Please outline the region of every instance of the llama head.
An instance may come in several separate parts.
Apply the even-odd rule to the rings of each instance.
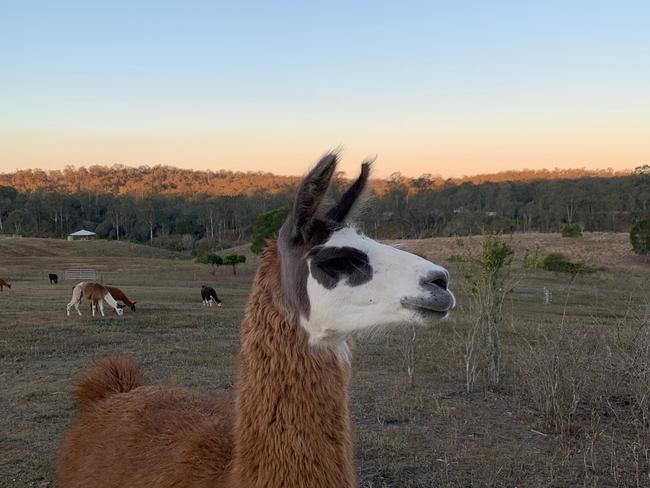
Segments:
[[[340,344],[341,339],[354,332],[372,327],[392,324],[421,323],[445,317],[455,303],[455,297],[448,288],[449,276],[447,270],[418,256],[378,242],[359,233],[350,221],[350,217],[362,198],[370,170],[370,162],[363,162],[359,177],[336,203],[328,204],[322,203],[337,165],[337,154],[328,154],[312,169],[300,184],[293,206],[279,233],[278,246],[281,263],[282,288],[289,308],[297,316],[301,326],[306,330],[311,344]]]
[[[122,316],[124,312],[125,305],[118,303],[115,309],[116,312],[118,316]]]

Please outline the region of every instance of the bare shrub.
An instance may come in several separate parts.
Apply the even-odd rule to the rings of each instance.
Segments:
[[[483,355],[481,348],[482,345],[479,340],[480,330],[481,325],[480,320],[475,320],[466,331],[462,332],[454,326],[454,332],[455,336],[458,340],[457,347],[459,348],[463,363],[463,372],[465,383],[465,390],[468,394],[473,391],[479,372],[479,360]]]
[[[516,365],[517,383],[521,394],[542,416],[543,423],[542,427],[554,433],[566,435],[574,432],[574,419],[578,414],[590,411],[589,407],[597,403],[606,378],[605,372],[608,354],[606,344],[601,334],[597,333],[596,327],[576,326],[570,327],[562,327],[538,329],[532,339],[525,341],[527,346],[513,358]]]
[[[595,317],[589,320],[589,325],[573,322],[538,327],[527,333],[533,337],[522,338],[527,347],[515,355],[516,371],[515,383],[522,398],[541,414],[542,427],[563,437],[579,434],[584,438],[584,467],[595,470],[598,444],[601,450],[612,452],[616,450],[616,446],[604,447],[601,441],[601,416],[605,416],[609,426],[639,439],[636,444],[640,452],[646,453],[650,439],[650,301],[646,295],[641,304],[628,301],[615,329],[602,323]],[[621,474],[620,469],[612,463],[611,475],[615,477]],[[649,466],[646,462],[639,461],[639,466]]]
[[[625,317],[619,322],[616,333],[616,340],[614,350],[616,354],[612,366],[616,371],[620,384],[625,387],[625,394],[630,400],[631,409],[629,413],[634,426],[638,431],[646,433],[650,432],[650,297],[646,295],[643,299],[643,306],[639,308],[628,307]]]

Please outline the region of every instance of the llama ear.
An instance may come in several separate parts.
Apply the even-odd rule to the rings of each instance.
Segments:
[[[335,153],[329,153],[323,157],[309,173],[305,176],[300,185],[294,203],[291,216],[293,225],[292,234],[293,239],[299,238],[306,242],[312,221],[326,193],[333,175],[336,169],[339,156]]]
[[[363,161],[361,168],[361,173],[357,179],[342,196],[338,203],[327,212],[327,217],[332,220],[338,223],[344,222],[365,190],[373,161],[373,160]]]

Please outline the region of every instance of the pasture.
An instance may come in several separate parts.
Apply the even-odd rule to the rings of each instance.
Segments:
[[[577,278],[570,287],[568,277],[539,270],[528,276],[508,299],[502,331],[506,378],[500,388],[489,391],[479,380],[473,392],[466,393],[463,356],[466,333],[472,321],[455,260],[458,250],[453,238],[406,241],[399,244],[449,268],[459,305],[449,320],[417,331],[414,388],[407,387],[404,347],[411,330],[392,331],[354,339],[354,372],[351,397],[359,486],[368,488],[391,487],[488,487],[650,486],[650,430],[647,415],[648,359],[643,350],[650,311],[647,264],[631,254],[626,234],[587,234],[577,239],[565,239],[553,234],[526,234],[513,236],[516,250],[538,246],[542,254],[560,251],[600,269],[596,273]],[[94,358],[115,351],[135,357],[150,382],[174,383],[221,393],[230,391],[234,382],[239,325],[257,260],[252,254],[235,276],[229,266],[218,269],[213,277],[209,266],[196,263],[179,254],[122,242],[73,242],[39,239],[0,239],[0,277],[8,278],[13,288],[0,292],[0,487],[54,487],[54,470],[58,441],[74,414],[70,390],[75,379]],[[64,314],[74,283],[63,281],[63,268],[75,266],[94,267],[101,273],[103,282],[121,287],[137,304],[137,311],[92,318],[86,301],[81,308],[84,317]],[[202,284],[214,286],[224,306],[203,308],[199,291]],[[48,272],[59,273],[59,285],[49,285]],[[543,287],[550,289],[551,302],[543,304]]]

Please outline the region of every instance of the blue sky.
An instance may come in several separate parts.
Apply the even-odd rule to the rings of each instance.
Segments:
[[[650,159],[650,3],[646,2],[233,2],[24,2],[2,2],[0,23],[0,172],[26,167],[59,168],[67,164],[170,164],[183,167],[265,170],[297,175],[325,149],[342,145],[346,148],[344,169],[351,169],[363,156],[377,154],[380,176],[396,171],[414,175],[426,172],[450,176],[529,167],[602,167],[631,168]]]

